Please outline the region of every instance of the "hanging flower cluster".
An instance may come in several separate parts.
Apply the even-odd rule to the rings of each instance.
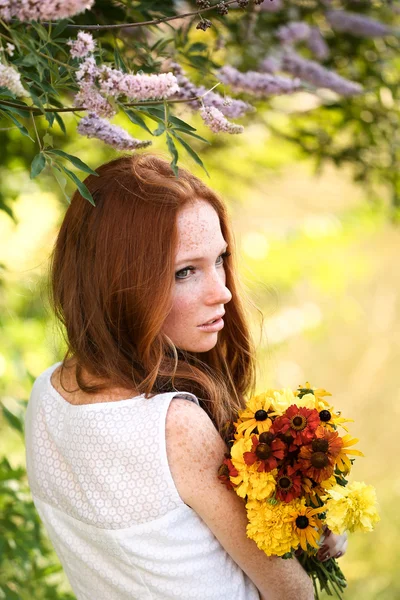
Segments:
[[[0,18],[5,21],[9,21],[14,18],[21,21],[38,20],[56,20],[73,16],[91,8],[95,0],[63,0],[63,3],[58,0],[1,0],[0,5]]]
[[[302,41],[306,42],[309,48],[318,59],[323,60],[329,56],[329,48],[324,39],[318,27],[312,26],[304,22],[293,21],[286,25],[279,27],[276,35],[280,42],[284,46],[292,46],[298,42]]]
[[[175,94],[179,89],[176,78],[173,73],[151,74],[131,74],[103,65],[98,67],[93,55],[96,45],[91,34],[84,32],[79,32],[76,39],[68,42],[71,48],[70,53],[73,58],[84,59],[76,73],[79,90],[74,99],[75,105],[85,108],[91,113],[81,121],[78,132],[89,137],[96,137],[118,149],[135,149],[150,145],[152,141],[144,142],[134,139],[120,127],[113,126],[100,117],[110,118],[117,112],[108,98],[119,99],[122,95],[129,100],[144,101],[154,99],[165,99]]]
[[[217,108],[209,106],[210,107],[202,107],[200,110],[200,114],[205,123],[214,133],[225,132],[233,134],[241,133],[245,130],[243,126],[232,123],[226,119],[222,112]]]
[[[335,31],[348,33],[354,36],[371,38],[384,36],[393,32],[393,28],[383,23],[369,17],[355,13],[339,10],[331,10],[326,12],[326,17],[330,25]]]
[[[77,129],[79,133],[88,137],[89,138],[98,138],[114,148],[121,150],[133,150],[151,145],[152,141],[143,141],[132,138],[123,128],[110,124],[107,120],[100,118],[94,113],[90,113],[81,119]]]
[[[187,99],[198,97],[202,97],[201,100],[196,100],[187,103],[191,108],[198,109],[203,105],[207,107],[213,107],[219,109],[225,117],[232,118],[239,118],[248,112],[252,112],[256,109],[248,103],[239,99],[234,99],[229,96],[223,96],[216,92],[207,90],[205,86],[197,86],[189,80],[181,66],[178,63],[174,62],[170,65],[173,72],[176,77],[179,89],[176,95],[178,98]]]
[[[217,75],[220,81],[228,85],[236,92],[245,92],[259,98],[285,94],[290,94],[301,88],[301,83],[299,79],[291,79],[287,77],[252,71],[248,71],[243,73],[229,65],[227,65],[218,70]]]
[[[332,90],[343,96],[351,96],[359,94],[363,91],[363,87],[359,84],[346,79],[338,74],[324,67],[315,61],[309,60],[304,58],[295,52],[289,50],[284,53],[282,60],[282,69],[286,72],[291,74],[319,88],[327,88]]]
[[[371,531],[380,518],[377,511],[375,490],[372,486],[356,482],[348,485],[347,477],[352,468],[353,456],[364,456],[361,452],[352,448],[358,441],[349,434],[339,435],[338,426],[348,431],[345,424],[353,420],[342,417],[324,397],[332,395],[327,390],[314,388],[307,382],[294,391],[287,387],[282,390],[270,389],[249,399],[244,409],[238,412],[237,420],[226,423],[223,432],[229,451],[218,471],[218,479],[229,489],[245,500],[248,520],[247,533],[268,556],[275,555],[290,559],[300,548],[303,552],[304,566],[311,577],[316,580],[329,592],[329,583],[342,590],[346,581],[335,560],[331,559],[325,563],[328,582],[319,579],[321,572],[317,555],[326,526],[339,535],[347,531]]]
[[[20,79],[20,74],[11,66],[7,66],[0,63],[0,87],[4,87],[10,90],[15,96],[20,97],[29,96],[29,92],[26,91],[23,86]]]

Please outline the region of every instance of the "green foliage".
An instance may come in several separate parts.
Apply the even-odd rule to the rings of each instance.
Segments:
[[[393,26],[393,33],[379,37],[363,37],[334,31],[326,19],[326,2],[322,0],[282,0],[281,10],[273,10],[250,2],[245,10],[228,0],[229,14],[222,16],[215,7],[201,11],[194,0],[189,1],[184,18],[178,17],[181,10],[178,3],[165,0],[160,3],[144,1],[115,4],[96,2],[96,9],[46,25],[37,21],[0,23],[1,63],[12,65],[16,69],[27,92],[26,98],[20,98],[7,88],[0,88],[0,123],[11,123],[12,127],[0,127],[0,143],[13,140],[13,126],[24,139],[19,154],[33,178],[49,172],[55,177],[67,201],[64,179],[70,180],[93,205],[93,201],[86,187],[64,163],[50,159],[49,148],[64,149],[72,132],[67,123],[83,114],[73,107],[73,99],[80,87],[76,75],[82,61],[71,57],[67,41],[75,38],[78,30],[90,25],[97,45],[94,55],[96,62],[127,73],[157,73],[167,71],[170,58],[182,65],[193,84],[211,90],[216,84],[216,69],[226,64],[232,64],[241,71],[258,70],[263,59],[279,52],[280,44],[277,35],[278,28],[293,22],[301,22],[320,29],[331,53],[322,60],[324,67],[346,78],[363,83],[364,94],[348,98],[322,92],[306,84],[303,88],[317,100],[311,109],[303,109],[297,98],[271,97],[259,98],[249,93],[233,94],[257,107],[257,112],[243,117],[247,123],[257,123],[300,150],[299,158],[313,157],[317,173],[328,163],[351,167],[356,181],[370,190],[384,185],[390,193],[394,220],[400,217],[400,175],[397,166],[400,158],[399,121],[399,53],[398,18],[391,6],[380,0],[349,2],[341,7],[334,3],[333,8],[342,8]],[[136,135],[162,139],[176,174],[181,146],[192,162],[208,173],[204,159],[220,147],[238,143],[237,136],[221,135],[212,137],[212,148],[203,145],[211,142],[200,135],[184,115],[185,101],[172,99],[149,102],[108,98],[111,104],[126,119],[120,124]],[[214,25],[207,31],[198,31],[195,26],[204,15]],[[0,209],[12,214],[0,183]],[[315,58],[305,43],[300,42],[298,50],[305,58]],[[223,96],[230,93],[229,86],[219,85],[215,91]],[[8,57],[5,47],[9,42],[15,46],[14,54]],[[275,118],[283,108],[286,118],[278,125]],[[4,166],[9,163],[9,153],[2,158]],[[70,158],[75,168],[86,171]],[[168,106],[168,121],[164,118]],[[15,153],[15,143],[9,149]]]

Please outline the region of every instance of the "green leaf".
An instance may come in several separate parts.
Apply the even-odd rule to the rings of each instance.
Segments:
[[[178,170],[177,166],[178,156],[178,152],[175,145],[173,140],[169,134],[168,133],[166,134],[167,140],[167,146],[170,153],[173,159],[171,163],[170,164],[173,171],[176,177],[178,177]]]
[[[68,19],[64,19],[60,21],[59,21],[53,31],[52,34],[53,37],[56,38],[65,30],[68,24]]]
[[[159,124],[158,128],[153,131],[152,134],[154,136],[158,136],[165,132],[165,128],[166,130],[165,125],[163,122]]]
[[[40,98],[30,89],[30,94],[35,105],[45,114],[45,108]]]
[[[44,135],[43,140],[44,144],[47,146],[53,146],[53,138],[48,132]]]
[[[54,113],[50,112],[46,112],[45,115],[45,117],[49,125],[49,127],[52,127],[55,118]]]
[[[171,132],[174,136],[190,155],[198,165],[202,167],[209,178],[210,176],[207,170],[199,156],[197,154],[189,144],[183,139],[174,131],[172,130]]]
[[[118,69],[122,70],[123,72],[128,73],[128,68],[123,60],[115,41],[114,53],[114,57],[115,63]]]
[[[169,120],[174,124],[180,127],[184,130],[192,131],[196,131],[196,128],[193,127],[184,121],[176,117],[171,115],[170,117],[169,115]]]
[[[208,47],[206,44],[199,42],[197,42],[190,45],[188,52],[190,53],[195,52],[199,52],[206,51]]]
[[[58,113],[53,113],[55,118],[55,119],[63,132],[66,135],[67,132],[66,131],[65,125],[63,120]]]
[[[94,206],[96,206],[93,198],[90,192],[86,186],[73,172],[68,169],[63,165],[59,164],[61,168],[66,174],[76,185],[82,197],[86,199]]]
[[[57,149],[51,149],[46,152],[51,154],[55,154],[62,157],[66,159],[79,169],[85,172],[93,175],[98,176],[98,173],[90,168],[87,164],[77,157],[69,154],[61,150]]]
[[[0,86],[0,95],[3,96],[9,97],[13,99],[17,99],[17,97],[12,91],[7,88],[3,86]]]
[[[195,138],[198,139],[203,142],[209,144],[211,144],[212,143],[208,140],[188,130],[184,129],[183,129],[180,127],[175,127],[174,130],[178,131],[182,131],[182,132]]]
[[[3,415],[8,422],[9,424],[12,428],[17,430],[21,433],[23,433],[23,424],[22,420],[13,413],[10,411],[2,404],[2,409]]]
[[[69,196],[65,191],[65,187],[67,182],[66,178],[62,175],[60,167],[56,164],[54,164],[54,163],[50,165],[52,169],[54,177],[55,177],[64,196],[68,203],[69,205],[71,201],[71,200]]]
[[[22,58],[21,60],[15,61],[16,64],[24,66],[36,66],[38,59],[37,55],[36,55],[32,52]]]
[[[35,141],[30,135],[27,129],[11,114],[7,111],[4,111],[7,115],[15,124],[19,129],[22,134],[30,139],[31,139],[32,142],[36,142]]]
[[[33,179],[38,175],[39,175],[44,168],[46,164],[46,162],[45,155],[41,152],[39,152],[34,158],[32,161],[31,166],[30,178]]]
[[[150,134],[152,134],[151,130],[148,127],[142,118],[136,112],[136,111],[128,109],[122,109],[131,121],[132,122],[140,127]]]

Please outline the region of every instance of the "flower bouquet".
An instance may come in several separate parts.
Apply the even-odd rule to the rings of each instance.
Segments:
[[[324,389],[314,389],[307,383],[293,392],[289,387],[282,390],[271,389],[248,400],[245,409],[238,412],[237,421],[228,421],[222,432],[229,449],[218,471],[219,480],[245,500],[248,522],[246,533],[268,556],[275,555],[287,559],[296,556],[312,579],[316,598],[319,598],[317,584],[331,596],[334,591],[340,599],[347,582],[336,560],[331,558],[323,563],[316,557],[327,527],[335,534],[357,531],[372,531],[374,523],[380,520],[376,506],[376,496],[374,487],[361,482],[348,483],[347,477],[355,459],[348,456],[364,456],[361,452],[352,448],[359,441],[347,433],[339,437],[338,427],[348,431],[345,424],[354,420],[343,418],[324,397],[332,395]]]

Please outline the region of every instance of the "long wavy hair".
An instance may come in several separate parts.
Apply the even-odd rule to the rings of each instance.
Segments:
[[[50,259],[48,287],[50,306],[54,313],[67,347],[62,363],[61,374],[71,357],[76,360],[76,380],[80,390],[88,394],[95,394],[115,386],[134,390],[148,399],[155,394],[176,390],[193,392],[221,433],[227,421],[234,419],[237,411],[244,408],[246,396],[254,394],[256,382],[255,347],[251,338],[247,315],[238,290],[234,241],[226,208],[220,198],[199,179],[183,168],[179,168],[179,178],[175,176],[167,160],[152,153],[122,156],[97,168],[98,176],[89,175],[84,182],[94,198],[95,206],[82,197],[78,190],[74,193],[63,220]],[[219,216],[221,230],[232,255],[225,259],[226,284],[233,297],[225,307],[225,326],[219,333],[215,347],[201,354],[180,349],[160,330],[171,308],[175,277],[174,266],[178,237],[176,219],[179,209],[198,199],[208,201]],[[83,371],[104,382],[91,385],[83,382]]]

